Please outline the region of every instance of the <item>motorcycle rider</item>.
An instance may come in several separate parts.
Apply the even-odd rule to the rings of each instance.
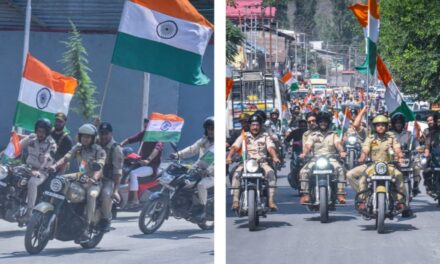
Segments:
[[[19,143],[21,149],[26,149],[28,153],[25,163],[31,168],[31,176],[27,184],[27,210],[24,219],[25,221],[29,219],[36,202],[37,196],[38,186],[42,184],[48,177],[47,170],[54,162],[53,153],[55,153],[57,149],[56,143],[50,135],[51,131],[51,124],[49,120],[45,118],[43,118],[36,121],[34,128],[34,133],[31,134],[21,139]]]
[[[211,151],[213,156],[214,140],[214,117],[207,117],[203,123],[204,135],[199,139],[192,145],[187,147],[184,149],[170,155],[173,160],[179,157],[184,158],[182,159],[193,157],[199,154],[199,159],[194,165],[194,167],[200,168],[204,174],[202,180],[198,183],[197,187],[198,195],[198,201],[200,206],[196,212],[198,212],[197,217],[202,222],[205,218],[205,213],[208,197],[208,189],[214,186],[214,178],[213,161],[203,158],[210,154]]]
[[[282,129],[281,120],[279,120],[279,118],[280,114],[278,109],[276,108],[274,108],[271,112],[268,120],[266,120],[265,125],[266,127],[272,131],[272,133],[281,133]]]
[[[73,144],[73,142],[69,134],[65,129],[66,121],[67,121],[67,117],[64,113],[60,112],[58,112],[55,116],[55,123],[51,133],[51,136],[55,141],[57,145],[57,150],[55,154],[55,160],[57,161],[61,158],[72,148]]]
[[[106,151],[106,161],[103,170],[102,188],[100,198],[102,203],[101,206],[101,210],[103,214],[102,225],[103,231],[106,232],[110,231],[112,212],[112,197],[119,201],[120,199],[118,192],[122,175],[122,170],[124,157],[122,149],[118,143],[114,139],[112,133],[113,131],[112,124],[104,122],[99,125],[98,132],[99,135],[98,140],[98,144]]]
[[[227,164],[230,164],[232,156],[242,148],[243,140],[246,140],[247,158],[259,160],[266,158],[270,155],[274,163],[278,164],[281,162],[278,157],[274,143],[268,133],[263,131],[263,119],[256,113],[250,117],[250,131],[245,133],[245,136],[241,135],[234,143],[226,159]],[[264,175],[268,181],[269,185],[268,199],[268,207],[273,210],[277,210],[277,206],[274,200],[276,185],[276,177],[274,169],[270,166],[268,162],[266,161],[260,164],[264,172]],[[232,209],[235,210],[239,208],[239,199],[240,177],[245,164],[241,164],[236,170],[232,182],[233,194]]]
[[[386,161],[390,161],[390,153],[395,153],[400,162],[402,162],[403,154],[401,150],[399,141],[394,137],[393,133],[387,132],[388,125],[389,121],[387,116],[379,115],[373,119],[373,124],[375,132],[374,134],[368,136],[362,147],[362,151],[359,160],[360,164],[364,163],[367,157],[369,156],[372,162]],[[368,166],[364,164],[354,168],[347,173],[347,177],[352,186],[358,193],[367,189],[366,171],[370,168],[373,169],[375,164]],[[400,193],[404,193],[405,193],[403,177],[402,173],[394,167],[389,166],[390,174],[396,177],[396,186]],[[405,201],[401,194],[397,194],[397,199],[398,203],[397,208],[402,210],[406,208]],[[357,206],[361,210],[366,210],[365,196],[361,196],[362,202]],[[359,184],[357,184],[357,179],[359,179]]]
[[[303,152],[299,157],[303,159],[311,152],[313,152],[314,156],[323,155],[329,155],[336,154],[338,151],[341,158],[345,158],[346,153],[338,136],[335,132],[330,129],[332,118],[331,114],[324,112],[320,112],[317,116],[318,129],[309,136],[303,150]],[[309,187],[309,179],[311,176],[311,171],[317,161],[311,160],[300,170],[301,188],[301,194],[300,203],[303,204],[310,202]],[[338,181],[337,188],[337,199],[340,204],[345,204],[345,170],[337,160],[331,157],[329,160],[337,174]]]
[[[305,132],[304,133],[302,139],[302,148],[303,150],[306,142],[307,142],[308,138],[317,128],[317,124],[316,120],[317,118],[317,114],[314,112],[308,112],[306,116],[307,126],[308,124],[308,130]]]
[[[89,241],[90,239],[88,230],[95,212],[96,206],[96,200],[99,195],[102,185],[101,181],[102,175],[102,170],[106,161],[106,152],[101,146],[95,143],[95,141],[97,134],[97,130],[95,126],[91,124],[83,124],[78,130],[78,143],[63,157],[52,166],[52,170],[56,170],[74,159],[76,159],[78,163],[80,172],[84,172],[88,177],[88,181],[82,184],[87,193],[86,222],[83,233],[79,238],[78,243],[83,243]],[[98,164],[100,168],[97,172],[92,169],[92,164]]]
[[[232,131],[228,139],[227,140],[227,144],[226,146],[227,148],[231,146],[240,135],[241,135],[242,131],[246,132],[249,131],[249,122],[248,124],[249,115],[245,113],[241,113],[239,117],[239,120],[241,125],[241,129]]]
[[[139,154],[142,160],[140,161],[141,167],[131,171],[129,175],[130,182],[128,203],[127,204],[127,208],[136,208],[139,206],[138,189],[139,189],[138,178],[141,177],[151,176],[156,177],[158,169],[160,165],[163,148],[164,147],[163,142],[147,142],[143,141],[144,136],[150,119],[145,118],[143,130],[138,133],[137,134],[126,139],[121,142],[122,147],[128,144],[132,144],[137,142],[141,142],[141,145],[139,149]]]
[[[412,152],[411,155],[413,155],[415,150],[418,146],[418,143],[413,136],[411,132],[405,129],[406,124],[406,120],[405,116],[400,113],[396,113],[398,114],[393,115],[391,119],[391,124],[392,130],[395,134],[396,139],[399,141],[402,151],[408,150]],[[421,169],[417,163],[413,162],[414,181],[413,186],[413,193],[416,195],[420,193],[420,191],[418,187],[421,179],[420,173]]]

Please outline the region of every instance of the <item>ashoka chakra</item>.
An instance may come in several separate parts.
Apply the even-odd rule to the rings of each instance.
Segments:
[[[174,37],[177,33],[178,32],[178,28],[176,23],[172,21],[165,21],[158,24],[157,29],[157,33],[160,38],[166,39],[170,39]]]

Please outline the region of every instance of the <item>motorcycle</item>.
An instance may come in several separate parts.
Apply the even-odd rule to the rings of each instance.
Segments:
[[[401,165],[400,163],[400,170],[402,173],[404,177],[404,182],[406,191],[405,193],[406,199],[405,203],[408,209],[410,206],[410,202],[412,199],[413,176],[414,175],[413,168],[413,159],[412,152],[408,150],[407,150],[403,152],[405,156]]]
[[[32,216],[27,226],[25,236],[25,247],[28,253],[33,254],[38,254],[45,248],[49,240],[56,239],[63,241],[77,240],[84,231],[85,221],[84,214],[87,202],[87,194],[81,183],[88,182],[88,176],[81,172],[62,175],[51,174],[48,179],[48,183],[42,194],[42,201],[36,205],[33,211]],[[96,247],[102,239],[104,235],[100,221],[102,216],[99,207],[99,199],[97,199],[97,205],[94,216],[88,230],[90,236],[90,240],[79,244],[84,248],[88,249]],[[101,166],[95,162],[91,167],[93,171],[99,171]]]
[[[395,197],[398,192],[395,185],[396,179],[394,176],[390,175],[390,168],[388,168],[394,164],[383,162],[376,162],[373,169],[366,170],[369,177],[367,177],[367,189],[358,193],[355,198],[356,203],[356,207],[361,214],[367,219],[375,219],[375,228],[379,234],[384,232],[385,219],[388,218],[391,220],[396,216],[402,213],[402,210],[397,210],[395,206]],[[366,210],[359,210],[358,206],[361,201],[360,196],[363,195],[367,195],[366,206]],[[406,194],[399,193],[404,196]]]
[[[299,173],[304,164],[303,163],[303,162],[299,157],[302,151],[302,142],[300,141],[296,141],[292,143],[292,154],[290,162],[290,172],[287,177],[290,186],[294,189],[300,191]]]
[[[31,169],[25,165],[16,166],[4,165],[0,165],[0,218],[10,222],[17,222],[20,227],[26,226],[25,216],[27,212],[27,205],[26,201],[27,195],[27,184],[31,176]],[[39,189],[41,193],[41,185],[39,188]]]
[[[130,172],[142,166],[140,163],[141,157],[130,148],[124,148],[124,161],[122,171],[122,176],[119,191],[120,201],[115,200],[113,201],[112,212],[112,218],[115,219],[117,218],[117,213],[121,211],[126,212],[135,212],[140,211],[142,207],[148,200],[151,194],[155,192],[160,190],[161,186],[159,180],[153,174],[138,178],[139,188],[138,192],[139,202],[139,207],[133,208],[128,208],[129,191],[129,176]]]
[[[345,149],[347,153],[346,160],[345,162],[347,170],[350,170],[357,166],[357,161],[359,158],[361,151],[361,144],[357,136],[355,135],[349,135],[345,143]]]
[[[335,174],[335,171],[329,160],[330,160],[331,156],[317,156],[315,165],[312,168],[312,176],[309,180],[309,188],[310,192],[311,200],[308,204],[306,204],[311,211],[320,211],[320,219],[321,223],[327,223],[329,220],[329,210],[335,210],[336,206],[336,200],[337,188],[338,180]]]
[[[263,174],[263,171],[260,164],[265,160],[248,159],[245,163],[243,172],[241,176],[240,193],[240,204],[236,214],[240,217],[248,216],[248,225],[250,231],[254,231],[260,223],[260,217],[266,217],[269,210],[268,205],[268,183]]]
[[[198,225],[203,230],[213,230],[214,226],[214,188],[208,189],[208,199],[205,211],[207,216],[204,221],[200,222],[196,217],[197,211],[195,210],[198,206],[194,204],[194,199],[197,194],[197,185],[200,181],[202,172],[199,168],[191,169],[181,164],[179,157],[177,161],[173,161],[161,174],[158,179],[162,186],[161,190],[152,194],[147,202],[143,207],[140,214],[138,224],[141,231],[145,234],[151,234],[159,229],[166,219],[173,215],[177,219],[182,218]]]
[[[440,147],[432,147],[431,152],[431,175],[432,176],[427,179],[424,180],[427,181],[427,187],[429,188],[428,195],[430,195],[438,204],[440,207]]]

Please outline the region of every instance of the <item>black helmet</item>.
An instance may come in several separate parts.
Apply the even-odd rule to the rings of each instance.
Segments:
[[[405,116],[401,113],[397,113],[393,115],[391,119],[391,123],[394,125],[396,122],[396,121],[400,120],[403,125],[405,125],[406,121],[406,120]]]
[[[208,127],[214,127],[214,118],[213,116],[209,116],[211,117],[207,117],[204,121],[203,123],[204,133],[206,137],[207,135],[207,131]]]
[[[267,116],[265,112],[262,110],[258,110],[256,111],[255,111],[253,115],[257,115],[261,117],[262,121],[263,124],[267,119]]]
[[[260,126],[263,124],[263,120],[260,115],[254,113],[251,117],[250,116],[249,123],[252,124],[253,122],[257,122],[261,125]]]
[[[294,111],[300,111],[300,107],[297,105],[296,104],[293,108]]]
[[[280,113],[279,110],[276,108],[274,108],[271,112],[270,114],[272,115],[273,114],[277,114],[279,117]]]
[[[326,112],[319,112],[317,116],[317,121],[318,125],[321,121],[326,121],[330,124],[332,120],[332,117],[330,113]]]
[[[46,136],[50,134],[51,132],[52,126],[50,120],[46,118],[41,118],[36,121],[34,130],[36,134],[37,128],[43,128],[45,130]]]

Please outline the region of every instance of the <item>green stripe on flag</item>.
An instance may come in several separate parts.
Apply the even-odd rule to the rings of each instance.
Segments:
[[[413,112],[410,109],[406,103],[407,102],[402,101],[401,105],[395,110],[391,113],[391,117],[396,114],[399,113],[403,114],[406,118],[407,121],[415,121],[415,116]]]
[[[366,56],[363,64],[355,67],[355,68],[359,73],[363,74],[367,74],[367,67],[369,62],[368,60],[368,56]]]
[[[46,112],[40,110],[20,102],[17,102],[16,110],[14,120],[14,126],[22,128],[29,131],[34,131],[35,122],[39,119],[42,118],[47,118],[53,123],[55,119],[55,115],[54,113]]]
[[[370,75],[372,75],[373,76],[376,69],[376,65],[377,49],[376,43],[375,43],[369,38],[368,37],[367,48],[367,53],[368,63]]]
[[[200,159],[200,160],[205,162],[208,166],[211,165],[214,161],[214,153],[210,151],[207,151]]]
[[[290,87],[290,91],[293,91],[291,92],[298,90],[299,86],[298,87],[298,82],[293,82],[295,83],[292,83]]]
[[[112,59],[112,63],[125,67],[160,75],[184,83],[195,85],[203,85],[209,83],[209,78],[203,74],[201,69],[202,63],[202,56],[194,53],[157,42],[133,36],[120,32],[118,32]]]
[[[164,142],[177,142],[180,140],[181,134],[180,132],[170,132],[152,131],[147,131],[144,135],[143,141],[154,142],[159,142],[157,141]]]

